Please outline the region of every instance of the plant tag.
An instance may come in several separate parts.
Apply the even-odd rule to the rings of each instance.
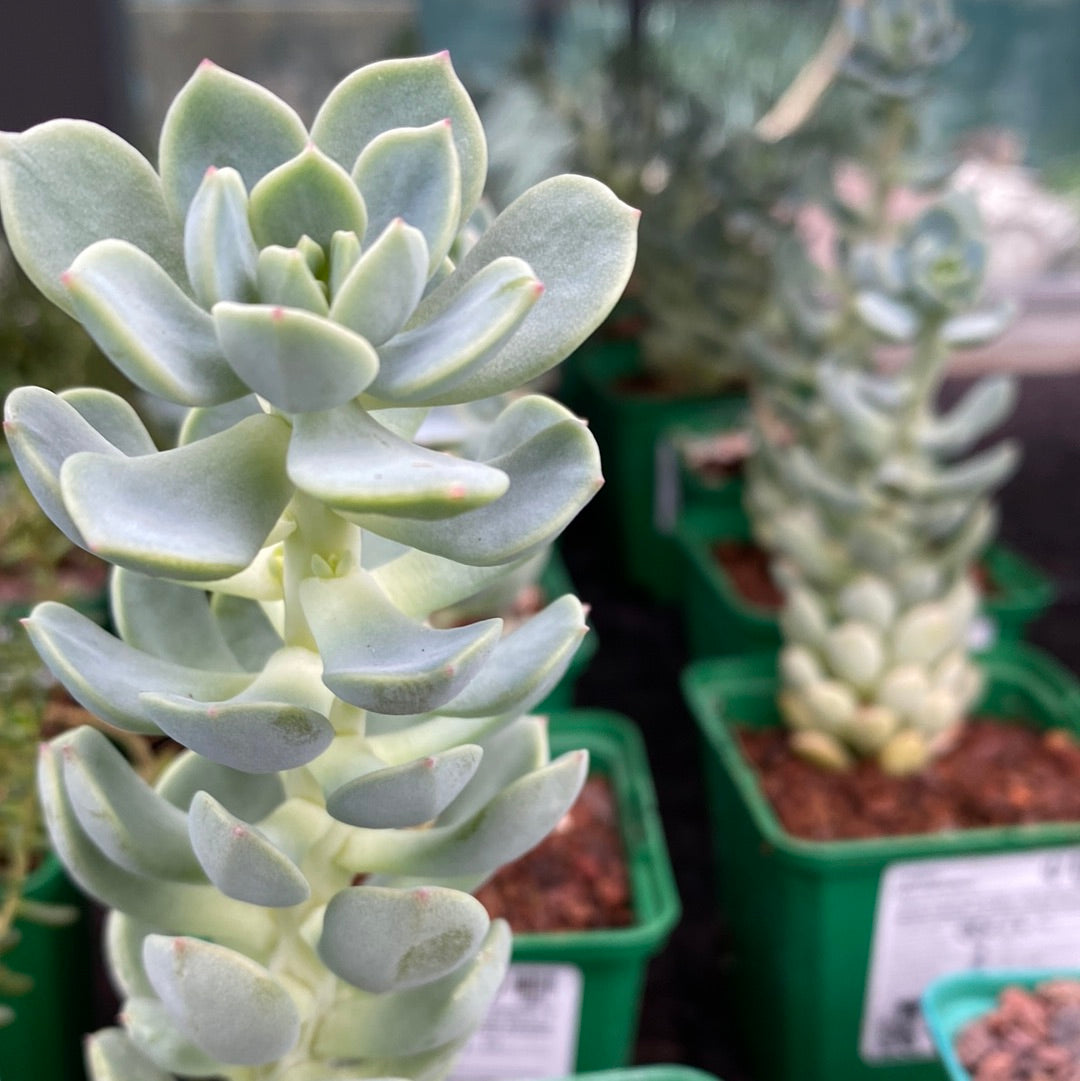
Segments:
[[[461,1052],[450,1075],[451,1081],[510,1081],[527,1078],[562,1078],[575,1072],[581,1008],[583,978],[580,968],[566,964],[512,964],[486,1019]]]
[[[976,653],[988,650],[995,644],[998,634],[996,621],[984,614],[976,617],[971,623],[968,630],[968,646],[971,651]]]
[[[890,864],[882,876],[878,892],[860,1045],[861,1056],[870,1063],[931,1058],[935,1055],[920,1009],[920,995],[935,978],[956,971],[1017,967],[1032,968],[1080,965],[1080,845],[1011,854],[907,861]]]
[[[670,437],[662,437],[657,440],[654,446],[654,481],[653,524],[658,533],[665,536],[673,534],[677,523],[682,503],[682,489],[678,450]]]

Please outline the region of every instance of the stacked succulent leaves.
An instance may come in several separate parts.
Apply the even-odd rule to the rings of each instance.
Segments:
[[[953,54],[961,36],[946,2],[868,0],[854,6],[849,73],[877,97],[882,125],[866,156],[869,196],[861,206],[837,203],[840,232],[835,272],[828,279],[795,250],[785,253],[772,321],[749,336],[747,346],[761,376],[754,405],[759,453],[752,466],[749,505],[758,538],[777,555],[776,573],[784,590],[781,707],[797,751],[829,768],[845,768],[858,756],[872,756],[889,772],[914,771],[952,742],[982,686],[969,654],[969,639],[980,599],[971,568],[996,527],[989,493],[1015,469],[1017,449],[1008,442],[969,453],[1010,410],[1015,390],[1008,377],[984,376],[951,411],[941,414],[933,406],[952,350],[981,344],[1001,332],[1010,318],[1006,308],[976,309],[987,254],[973,206],[956,196],[947,197],[901,228],[886,213],[914,128],[913,105],[933,65]],[[903,361],[880,362],[882,342],[900,347]]]
[[[20,469],[47,514],[75,542],[114,563],[111,598],[116,637],[60,604],[40,604],[26,624],[35,646],[74,698],[119,730],[169,736],[189,749],[149,788],[102,733],[86,727],[59,738],[42,753],[38,786],[54,847],[78,883],[107,906],[109,966],[123,999],[122,1027],[95,1034],[87,1048],[97,1081],[154,1081],[172,1075],[301,1081],[379,1076],[438,1077],[484,1014],[508,964],[509,931],[466,892],[538,841],[571,805],[587,770],[583,751],[549,762],[543,720],[526,715],[562,674],[585,628],[580,602],[564,595],[508,636],[497,619],[440,631],[426,617],[510,573],[556,536],[601,485],[596,444],[581,421],[544,396],[516,397],[493,421],[473,460],[419,446],[413,438],[430,406],[471,402],[517,388],[559,362],[599,324],[621,291],[634,260],[636,215],[596,182],[565,175],[536,186],[509,207],[455,264],[447,255],[483,191],[487,157],[482,127],[446,55],[361,68],[332,91],[309,132],[290,108],[265,90],[207,62],[179,93],[162,127],[158,173],[128,144],[93,124],[58,120],[0,140],[0,205],[13,251],[39,289],[82,323],[115,366],[143,390],[189,408],[176,448],[159,450],[131,407],[107,391],[20,389],[7,399],[5,429]]]

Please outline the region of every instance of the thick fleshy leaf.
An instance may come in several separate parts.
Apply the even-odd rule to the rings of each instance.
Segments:
[[[409,890],[359,886],[338,892],[327,905],[317,951],[329,969],[355,987],[375,994],[420,986],[439,979],[455,971],[477,952],[490,927],[490,920],[482,904],[465,892],[437,887],[425,887]]]
[[[1017,316],[1017,307],[1014,302],[1008,301],[988,309],[960,314],[948,319],[941,328],[942,339],[947,345],[960,349],[977,347],[988,343],[1001,335],[1010,326]]]
[[[112,984],[122,997],[143,996],[153,996],[153,991],[143,969],[141,955],[143,938],[154,929],[116,909],[107,914],[105,921],[104,947]]]
[[[210,166],[187,213],[184,231],[184,250],[187,275],[199,304],[208,309],[219,300],[249,301],[255,298],[255,270],[258,253],[248,220],[247,192],[240,174],[232,168],[220,169]]]
[[[252,681],[249,673],[208,672],[159,659],[131,648],[76,611],[54,602],[45,602],[34,609],[26,623],[27,630],[37,650],[55,676],[81,705],[104,720],[123,730],[159,736],[160,730],[139,702],[139,694],[148,690],[210,700],[237,694]]]
[[[184,814],[161,797],[129,766],[125,758],[103,734],[87,725],[66,734],[62,746],[61,757],[65,783],[72,808],[85,833],[111,861],[133,873],[168,881],[203,882],[203,874],[192,852]]]
[[[911,342],[919,331],[920,322],[918,314],[915,310],[885,294],[873,291],[859,292],[855,299],[855,306],[860,319],[876,334],[888,341],[898,343]]]
[[[107,1028],[97,1031],[87,1038],[85,1044],[85,1060],[87,1068],[95,1081],[173,1081],[173,1076],[161,1069],[141,1052],[131,1041],[127,1034],[118,1028]]]
[[[158,157],[164,191],[175,213],[183,219],[209,167],[236,168],[248,190],[273,169],[300,153],[307,142],[307,132],[296,113],[267,89],[204,60],[173,101],[162,125]]]
[[[227,401],[247,392],[223,358],[209,314],[191,301],[161,267],[138,248],[122,240],[102,240],[80,254],[62,278],[76,315],[116,367],[143,390],[182,405],[207,405]]]
[[[299,1037],[300,1019],[290,995],[268,970],[239,953],[216,944],[189,938],[151,935],[144,944],[144,961],[147,973],[169,1016],[200,1049],[221,1062],[234,1065],[261,1065],[273,1062],[289,1052]]]
[[[302,153],[264,176],[251,191],[249,213],[253,232],[261,249],[274,244],[290,248],[299,242],[302,236],[308,236],[327,253],[335,231],[355,232],[359,237],[364,237],[367,220],[364,200],[348,173],[313,144],[309,144]]]
[[[313,274],[304,255],[297,249],[273,245],[262,250],[258,255],[257,278],[259,299],[265,304],[302,309],[324,316],[329,312],[329,305],[325,291]]]
[[[211,761],[187,750],[173,758],[158,780],[156,787],[161,796],[185,812],[198,792],[205,791],[230,812],[246,822],[257,822],[269,814],[285,800],[284,785],[279,775],[245,773]]]
[[[476,775],[471,782],[441,816],[435,827],[442,828],[472,819],[503,791],[521,778],[548,765],[550,757],[546,718],[536,717],[518,717],[508,725],[497,729],[483,737],[480,741],[484,756]]]
[[[76,453],[85,452],[123,457],[123,453],[91,424],[73,404],[40,387],[20,387],[11,392],[5,402],[4,435],[24,481],[45,514],[74,543],[86,548],[87,543],[65,507],[60,484],[60,471],[65,460]],[[142,429],[139,421],[131,431]]]
[[[188,413],[181,426],[177,441],[177,446],[183,446],[226,430],[247,417],[258,415],[264,411],[255,395],[251,394],[219,405],[193,408]]]
[[[350,825],[372,828],[402,828],[421,825],[433,819],[443,811],[473,776],[481,758],[480,747],[464,744],[442,753],[367,773],[337,788],[327,799],[326,811],[335,818]]]
[[[520,777],[472,816],[449,825],[420,830],[352,830],[337,860],[345,868],[413,877],[450,877],[475,874],[486,875],[530,849],[548,834],[575,801],[587,774],[588,754],[578,750],[559,757],[549,765]]]
[[[234,656],[238,657],[242,667],[250,671],[260,671],[272,655],[282,646],[282,640],[260,604],[242,597],[235,597],[224,594],[214,594],[211,600],[211,607],[215,621]]]
[[[137,997],[124,1001],[121,1018],[128,1035],[135,1047],[171,1076],[179,1074],[186,1078],[212,1078],[219,1074],[220,1065],[188,1039],[169,1016],[160,1001],[152,995],[148,997]]]
[[[461,217],[461,178],[451,121],[444,120],[422,128],[400,128],[380,134],[361,152],[352,171],[352,178],[364,197],[368,212],[368,236],[377,238],[392,221],[399,218],[422,232],[428,249],[427,276],[439,266],[453,243]]]
[[[186,446],[147,457],[127,458],[85,452],[68,458],[61,469],[61,488],[67,509],[90,549],[117,564],[141,571],[189,580],[210,580],[238,573],[253,561],[293,493],[283,468],[290,428],[281,418],[265,414],[245,419],[226,431]]]
[[[304,310],[260,305],[239,305],[222,303],[214,307],[213,316],[221,346],[231,366],[250,387],[279,408],[292,413],[330,409],[353,398],[368,386],[378,370],[379,358],[367,341],[345,328]]]
[[[180,227],[166,206],[160,180],[148,162],[122,139],[100,126],[79,120],[52,120],[19,134],[0,133],[0,196],[5,234],[18,261],[35,285],[52,301],[71,314],[73,309],[59,278],[80,252],[96,242],[110,237],[126,240],[143,250],[178,282],[184,281]]]
[[[358,990],[331,1006],[320,1018],[313,1042],[314,1053],[326,1059],[413,1055],[471,1034],[486,1014],[505,975],[510,958],[511,936],[506,923],[495,919],[473,960],[445,977],[419,987],[375,995]]]
[[[408,550],[376,566],[372,575],[397,607],[406,614],[418,618],[426,618],[434,612],[472,596],[485,587],[500,580],[526,562],[530,556],[509,564],[486,567],[475,567],[415,549]],[[368,539],[364,552],[370,551],[371,543]]]
[[[360,239],[354,232],[339,230],[334,233],[327,256],[328,260],[327,280],[331,298],[335,296],[361,255],[362,248]]]
[[[427,519],[448,518],[500,498],[510,485],[505,473],[486,465],[421,447],[392,433],[354,402],[338,408],[297,417],[287,459],[290,480],[299,488],[337,510],[363,513],[368,512]]]
[[[257,829],[233,815],[208,793],[199,791],[192,801],[188,817],[191,846],[209,880],[228,897],[266,907],[288,907],[303,902],[310,894],[308,883],[295,864]]]
[[[329,746],[335,734],[327,719],[331,699],[318,682],[319,658],[309,651],[293,647],[280,650],[243,692],[231,698],[214,701],[198,700],[174,694],[149,692],[141,696],[140,703],[163,731],[192,750],[221,764],[249,773],[269,773],[295,768],[310,762]]]
[[[398,333],[412,314],[422,295],[426,280],[427,251],[422,234],[404,221],[394,220],[352,266],[348,273],[334,289],[330,317],[365,338],[378,347]]]
[[[254,956],[266,956],[277,940],[277,930],[270,915],[257,907],[223,897],[213,886],[163,881],[128,872],[104,858],[83,832],[69,801],[62,775],[62,738],[52,744],[43,745],[38,764],[38,791],[54,850],[79,886],[107,907],[118,909],[141,921],[157,926],[167,926],[182,933],[208,937]]]
[[[983,436],[991,431],[1011,413],[1017,397],[1016,379],[1008,375],[986,375],[971,386],[957,404],[946,415],[926,421],[917,434],[918,445],[933,454],[950,455],[962,453],[969,449]]]
[[[155,453],[157,449],[143,422],[131,404],[114,393],[96,387],[79,387],[60,392],[58,397],[71,407],[101,435],[127,456],[136,456]]]
[[[552,400],[533,395],[512,402],[493,425],[484,451],[486,464],[510,476],[510,489],[496,502],[445,521],[425,521],[370,514],[346,516],[374,532],[428,552],[473,565],[496,565],[525,557],[553,540],[602,485],[596,442],[583,422]]]
[[[480,672],[458,696],[441,707],[441,713],[451,716],[479,716],[510,712],[525,712],[545,697],[563,675],[587,629],[582,606],[575,596],[567,595],[550,604],[512,633],[501,640]]]
[[[110,609],[115,630],[127,645],[158,658],[194,668],[214,671],[237,672],[244,668],[231,651],[210,609],[209,601],[204,591],[116,567],[110,580]]]
[[[516,258],[499,258],[477,274],[442,313],[396,336],[380,349],[380,369],[368,392],[377,399],[400,404],[431,404],[445,398],[447,386],[454,386],[471,373],[482,368],[515,332],[544,291],[527,264]],[[468,397],[484,397],[487,393]]]
[[[300,586],[300,601],[324,661],[323,681],[336,695],[356,706],[385,714],[410,714],[431,711],[458,693],[469,681],[497,643],[502,624],[501,619],[489,620],[464,628],[437,631],[407,617],[395,608],[369,573],[357,569],[344,578],[325,579],[307,578]]]
[[[582,176],[559,176],[536,185],[507,208],[462,259],[451,277],[422,303],[417,314],[416,325],[426,323],[446,309],[465,286],[484,266],[506,255],[524,260],[544,287],[543,295],[491,366],[496,371],[480,370],[474,380],[464,380],[435,404],[492,395],[524,385],[566,357],[598,327],[624,290],[635,260],[638,212],[620,202],[604,185]]]
[[[483,192],[487,170],[487,150],[482,124],[465,88],[458,79],[446,52],[431,57],[378,61],[353,73],[336,86],[320,109],[311,130],[314,143],[350,171],[360,154],[378,135],[399,128],[421,128],[449,118],[461,174],[461,223],[471,215]]]

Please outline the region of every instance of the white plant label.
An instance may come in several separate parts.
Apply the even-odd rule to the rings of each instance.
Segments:
[[[519,1079],[562,1078],[574,1073],[577,1054],[583,980],[580,968],[568,964],[521,963],[511,965],[487,1018],[466,1045],[451,1072],[451,1081],[513,1081]]]
[[[968,646],[971,651],[976,653],[988,650],[996,643],[998,635],[997,622],[992,618],[984,614],[979,614],[970,624],[968,634]]]
[[[1079,966],[1080,962],[1080,845],[1010,854],[896,862],[884,870],[878,892],[860,1045],[861,1057],[872,1062],[932,1058],[933,1048],[919,1008],[920,994],[937,977],[961,970],[1018,967]]]

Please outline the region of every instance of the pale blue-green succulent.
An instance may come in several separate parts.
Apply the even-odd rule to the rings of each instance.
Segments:
[[[159,450],[131,407],[106,391],[18,389],[6,401],[5,430],[23,474],[48,515],[74,542],[112,561],[113,636],[60,604],[41,604],[26,623],[35,646],[73,696],[113,727],[174,738],[186,747],[153,788],[140,781],[105,735],[83,727],[43,751],[38,786],[54,846],[76,881],[107,906],[109,967],[124,1002],[121,1025],[91,1037],[86,1058],[95,1081],[155,1081],[173,1075],[299,1081],[442,1074],[491,1001],[508,962],[509,931],[466,892],[538,841],[570,806],[587,770],[583,751],[549,762],[543,720],[527,715],[563,672],[586,626],[576,597],[562,596],[510,635],[496,619],[442,631],[427,617],[515,570],[555,537],[601,485],[597,448],[584,423],[546,397],[519,396],[494,417],[471,459],[419,445],[413,438],[430,407],[471,402],[517,388],[557,363],[599,324],[623,288],[634,258],[636,214],[595,181],[565,175],[536,186],[509,207],[456,262],[449,256],[483,189],[487,154],[480,123],[446,56],[376,63],[349,76],[328,96],[309,133],[291,109],[259,86],[205,63],[179,93],[162,127],[158,171],[122,140],[93,124],[61,120],[0,138],[0,207],[14,253],[39,289],[82,323],[116,366],[144,391],[189,408],[176,448]]]
[[[827,272],[813,265],[795,244],[782,249],[770,319],[746,337],[747,352],[758,372],[754,396],[755,453],[748,467],[747,504],[758,540],[776,556],[774,571],[783,589],[780,705],[798,751],[826,766],[843,769],[858,756],[874,757],[887,771],[908,773],[951,744],[981,689],[979,671],[968,654],[979,601],[971,569],[997,525],[989,494],[1015,470],[1018,449],[1008,442],[970,454],[1011,409],[1016,390],[1007,376],[985,376],[946,414],[935,409],[937,395],[952,350],[980,345],[1002,333],[1012,317],[1009,305],[978,306],[987,261],[985,241],[973,204],[961,196],[948,196],[900,228],[887,212],[917,120],[907,93],[923,88],[932,68],[953,54],[960,35],[947,0],[855,0],[854,58],[877,55],[890,78],[863,78],[888,121],[862,162],[868,181],[866,206],[848,207],[836,199],[836,266]],[[904,354],[883,365],[880,347],[887,342]]]
[[[997,335],[1009,322],[1008,306],[971,309],[985,265],[985,252],[971,203],[952,197],[926,211],[897,241],[852,251],[841,272],[851,291],[848,320],[834,317],[832,331],[803,353],[758,341],[759,353],[770,353],[775,366],[757,401],[759,419],[768,415],[784,439],[761,438],[754,493],[759,535],[777,554],[784,591],[781,705],[800,751],[830,766],[846,765],[855,755],[871,755],[894,773],[916,769],[951,742],[982,688],[977,668],[968,656],[971,630],[980,603],[971,568],[997,526],[989,494],[1014,472],[1018,451],[1010,441],[969,454],[1011,409],[1016,393],[1011,378],[984,375],[949,412],[937,413],[933,403],[953,349],[977,345]],[[880,370],[873,361],[873,342],[903,345],[907,360],[892,370]]]

